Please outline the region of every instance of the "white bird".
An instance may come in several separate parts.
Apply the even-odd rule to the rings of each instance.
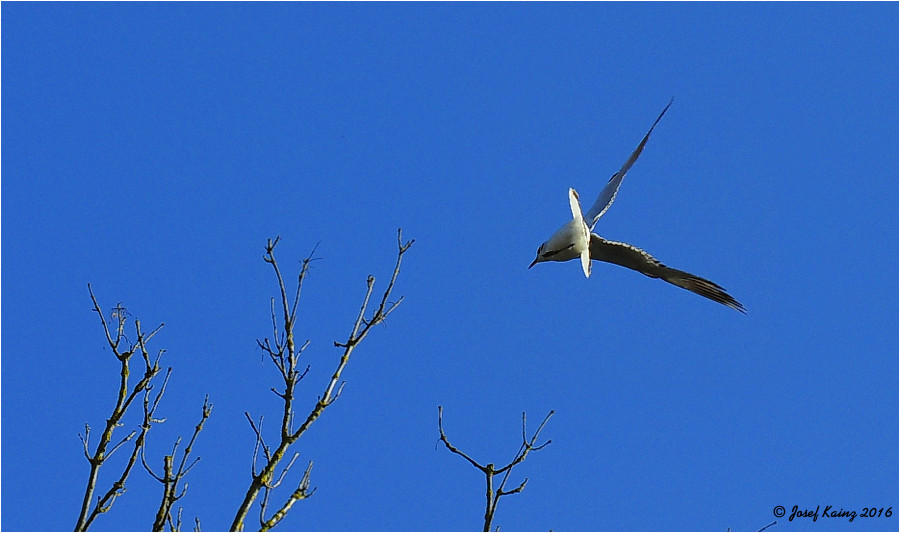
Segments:
[[[564,225],[539,247],[536,258],[528,268],[545,261],[568,261],[580,257],[585,276],[590,277],[592,259],[626,267],[653,278],[658,278],[744,313],[746,309],[720,286],[706,279],[666,266],[646,252],[629,244],[607,240],[592,232],[598,220],[607,211],[614,200],[625,175],[640,155],[652,131],[671,105],[671,100],[660,114],[640,143],[619,171],[613,175],[587,213],[582,214],[578,194],[574,189],[569,188],[569,200],[573,219]]]

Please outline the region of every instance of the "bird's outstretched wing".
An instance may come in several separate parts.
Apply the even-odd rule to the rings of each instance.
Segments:
[[[666,266],[646,252],[634,246],[625,243],[609,241],[593,233],[591,235],[590,251],[592,259],[615,264],[634,270],[653,278],[658,278],[722,304],[738,311],[746,314],[746,309],[720,286],[706,279],[675,269]]]
[[[670,106],[674,99],[672,99],[662,111],[640,143],[619,171],[614,174],[600,193],[596,201],[584,215],[585,220],[591,230],[592,230],[601,216],[606,212],[613,202],[624,177],[627,172],[635,162],[641,153],[653,130]]]

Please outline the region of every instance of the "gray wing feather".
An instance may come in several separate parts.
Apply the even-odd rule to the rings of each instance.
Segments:
[[[658,278],[746,314],[744,306],[727,293],[725,289],[711,281],[664,265],[648,253],[629,244],[607,240],[597,235],[592,233],[590,247],[591,259],[619,265],[639,272],[653,278]]]
[[[609,208],[613,202],[617,194],[619,187],[627,172],[635,162],[641,153],[653,130],[672,103],[673,98],[660,114],[640,143],[619,171],[614,174],[603,189],[595,202],[585,214],[584,217],[590,228],[593,229],[599,219]]]

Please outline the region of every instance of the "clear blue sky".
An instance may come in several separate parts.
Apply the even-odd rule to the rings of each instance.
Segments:
[[[88,281],[106,309],[120,301],[146,326],[166,323],[152,344],[175,370],[159,412],[168,421],[151,432],[147,455],[157,466],[177,435],[190,435],[206,393],[216,407],[194,450],[201,456],[182,504],[188,527],[197,515],[205,529],[226,529],[248,485],[253,435],[242,413],[265,415],[271,441],[278,416],[277,374],[254,343],[270,333],[268,301],[277,288],[262,255],[266,239],[281,235],[277,256],[290,274],[318,242],[313,270],[304,288],[298,337],[312,340],[304,358],[313,369],[298,389],[300,410],[311,408],[334,366],[371,272],[382,290],[394,263],[397,227],[416,242],[407,256],[395,292],[407,298],[384,327],[377,327],[349,361],[343,395],[297,444],[300,464],[313,460],[314,498],[296,505],[281,530],[479,530],[483,513],[483,476],[437,444],[437,405],[451,441],[483,462],[505,463],[517,448],[522,410],[534,425],[551,409],[557,411],[543,433],[554,442],[518,467],[511,481],[530,480],[523,493],[502,499],[494,524],[505,530],[748,530],[769,524],[775,506],[893,507],[893,518],[782,520],[772,530],[898,530],[898,9],[896,4],[102,4],[2,3],[2,526],[4,530],[73,528],[88,469],[77,435],[88,421],[98,434],[113,403],[117,369],[88,298]],[[672,96],[674,101],[596,232],[644,248],[669,265],[712,279],[747,306],[747,316],[677,288],[613,265],[597,263],[589,280],[576,263],[545,263],[526,270],[539,244],[570,217],[566,192],[571,185],[592,201]],[[162,487],[136,469],[124,495],[94,529],[149,529]],[[100,481],[110,483],[115,457]]]

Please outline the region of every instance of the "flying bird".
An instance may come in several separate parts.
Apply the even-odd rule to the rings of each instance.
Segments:
[[[591,276],[591,260],[603,261],[632,269],[652,278],[658,278],[744,313],[746,308],[716,283],[683,271],[668,267],[643,250],[629,244],[605,239],[592,231],[594,226],[612,204],[625,175],[639,157],[653,130],[671,105],[671,99],[637,147],[619,171],[612,175],[594,203],[586,213],[582,213],[578,194],[573,188],[569,188],[569,203],[573,217],[538,248],[537,255],[529,268],[540,262],[553,261],[561,262],[579,258],[586,278]]]

